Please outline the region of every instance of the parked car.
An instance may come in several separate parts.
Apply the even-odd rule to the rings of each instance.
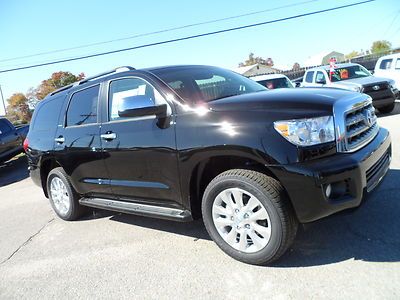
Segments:
[[[80,217],[86,206],[121,212],[181,221],[202,217],[208,233],[220,248],[229,255],[243,262],[263,265],[276,260],[289,248],[296,235],[298,223],[312,222],[342,210],[359,206],[364,198],[378,185],[388,169],[391,158],[391,140],[388,130],[379,127],[372,105],[372,99],[367,95],[339,89],[285,89],[268,91],[265,87],[236,73],[221,68],[206,66],[171,66],[138,70],[128,67],[112,70],[65,87],[48,95],[36,108],[26,142],[31,179],[43,189],[57,215],[64,220],[74,220]]]
[[[302,84],[303,87],[324,87],[345,89],[367,94],[372,97],[374,107],[385,113],[389,113],[394,109],[395,103],[395,95],[396,91],[394,86],[394,82],[389,79],[372,76],[370,72],[361,65],[353,63],[348,63],[344,64],[337,64],[333,74],[330,74],[329,66],[324,66],[308,69],[304,76]]]
[[[397,98],[400,98],[400,91],[399,93],[400,87],[400,53],[396,53],[396,54],[387,55],[380,58],[378,60],[375,66],[374,73],[374,75],[383,77],[388,78],[394,81],[394,83],[396,90],[396,94]]]
[[[23,125],[16,127],[6,118],[0,117],[0,163],[3,163],[18,154],[23,152],[23,142],[28,133],[29,125]]]
[[[290,88],[294,88],[293,84],[288,77],[282,74],[268,74],[266,75],[261,75],[250,77],[249,78],[268,88],[269,89]]]

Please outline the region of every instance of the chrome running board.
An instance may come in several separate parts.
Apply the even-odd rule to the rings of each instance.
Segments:
[[[80,204],[85,206],[120,212],[124,213],[140,215],[159,218],[168,219],[178,221],[188,221],[192,220],[191,213],[187,210],[180,210],[182,209],[164,207],[145,204],[122,201],[99,198],[81,198],[79,201]]]

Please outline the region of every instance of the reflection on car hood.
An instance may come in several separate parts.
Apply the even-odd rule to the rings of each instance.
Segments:
[[[283,107],[285,111],[302,111],[306,114],[308,114],[312,111],[320,111],[331,112],[334,104],[344,98],[356,98],[361,97],[359,93],[352,92],[343,89],[325,88],[301,88],[297,89],[280,89],[239,95],[225,98],[209,102],[208,104],[211,109],[217,111],[225,111],[238,110],[242,111],[263,110],[267,110],[271,112],[276,111],[282,111]]]

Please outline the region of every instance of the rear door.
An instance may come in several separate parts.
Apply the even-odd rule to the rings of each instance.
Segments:
[[[75,189],[81,194],[89,196],[108,196],[112,195],[108,182],[108,176],[103,159],[100,136],[100,125],[98,121],[98,108],[99,102],[98,98],[100,86],[101,85],[97,84],[75,92],[70,95],[65,107],[66,114],[62,116],[61,124],[58,128],[55,137],[55,155],[58,162],[62,165],[66,172],[71,178],[72,183]]]
[[[146,202],[168,206],[179,205],[180,192],[174,121],[169,122],[167,128],[161,128],[157,125],[158,121],[154,115],[131,118],[122,118],[118,116],[118,102],[122,97],[148,96],[157,104],[167,104],[169,115],[172,111],[172,107],[161,94],[148,79],[137,77],[126,77],[112,80],[108,84],[108,88],[105,92],[104,111],[104,121],[101,127],[102,142],[106,166],[109,172],[111,187],[116,196],[122,200]]]

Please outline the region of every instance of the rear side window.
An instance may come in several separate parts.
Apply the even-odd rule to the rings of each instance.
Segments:
[[[391,66],[393,59],[385,59],[381,61],[379,68],[382,69],[390,69],[391,67]]]
[[[0,120],[0,134],[5,134],[13,130],[11,129],[13,128],[11,128],[6,120]]]
[[[312,83],[313,81],[313,79],[314,71],[310,71],[309,73],[308,71],[305,79],[305,82]]]
[[[70,101],[67,113],[67,119],[66,126],[76,126],[90,124],[97,122],[97,108],[99,89],[99,85],[97,85],[74,93]]]
[[[34,120],[32,126],[32,130],[37,131],[49,131],[55,129],[58,124],[58,120],[61,108],[63,104],[65,96],[59,96],[52,99],[48,100],[40,105],[35,112]]]

